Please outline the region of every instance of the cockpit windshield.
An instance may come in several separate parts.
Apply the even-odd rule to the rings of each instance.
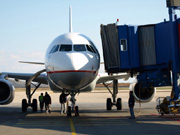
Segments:
[[[59,48],[59,45],[56,45],[52,52],[53,53],[57,52]]]
[[[75,45],[67,44],[60,44],[62,45],[58,45],[54,46],[50,52],[51,53],[53,53],[57,51],[58,50],[64,52],[74,51],[79,52],[87,51],[92,53],[96,53],[96,51],[93,47],[92,45],[86,44],[73,44]]]
[[[49,53],[50,55],[50,53],[54,53],[58,51],[59,47],[59,45],[55,45],[51,50]]]
[[[74,51],[86,51],[85,45],[74,45]]]
[[[91,47],[93,46],[87,45],[86,46],[87,50],[93,53],[95,53],[95,50]]]
[[[64,45],[62,44],[60,48],[60,51],[72,51],[72,45]]]

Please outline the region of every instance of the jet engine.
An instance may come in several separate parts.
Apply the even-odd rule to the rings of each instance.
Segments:
[[[141,86],[137,81],[137,80],[135,81],[131,84],[129,89],[132,91],[133,91],[133,95],[134,95],[136,101],[139,102],[143,103],[150,102],[154,97],[156,92],[156,88],[154,87],[141,87]]]
[[[2,79],[1,77],[0,82],[0,105],[3,105],[8,104],[12,102],[14,98],[14,87],[11,82],[5,79]]]

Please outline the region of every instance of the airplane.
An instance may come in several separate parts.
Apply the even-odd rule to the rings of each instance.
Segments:
[[[75,95],[78,93],[91,91],[95,88],[96,84],[103,83],[104,85],[109,91],[112,95],[113,101],[109,97],[106,102],[106,109],[110,111],[113,105],[117,106],[117,110],[122,110],[122,103],[121,98],[116,99],[118,92],[118,79],[128,79],[131,75],[128,73],[124,73],[112,75],[103,75],[99,73],[100,63],[100,56],[98,51],[92,40],[86,36],[82,34],[78,33],[74,33],[72,30],[72,24],[71,7],[69,10],[69,33],[62,34],[54,39],[51,43],[47,49],[45,57],[45,62],[32,62],[20,61],[20,63],[37,64],[46,66],[45,68],[33,74],[31,73],[16,73],[4,72],[0,73],[0,105],[8,104],[12,102],[14,98],[15,92],[14,86],[12,84],[7,78],[13,78],[16,80],[26,80],[26,91],[27,99],[24,98],[22,101],[22,111],[26,112],[29,105],[35,113],[37,110],[37,99],[32,99],[33,94],[34,94],[41,84],[47,84],[53,92],[60,92],[64,91],[67,93],[69,93],[72,99],[75,99]],[[139,95],[138,93],[139,89],[134,89],[137,85],[133,83],[131,86],[134,92],[136,100],[141,100],[137,95]],[[113,81],[113,93],[106,84],[107,81]],[[155,91],[153,91],[146,100],[142,98],[142,102],[147,101],[151,101],[148,99],[154,96]],[[72,109],[69,105],[67,113],[67,116],[71,116]],[[76,115],[78,116],[79,114],[78,106],[75,106],[74,109]],[[34,90],[32,91],[31,85],[34,85]]]

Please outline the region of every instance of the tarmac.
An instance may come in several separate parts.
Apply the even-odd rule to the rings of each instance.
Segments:
[[[51,109],[53,111],[49,114],[39,112],[34,113],[30,107],[26,113],[21,113],[21,103],[22,99],[26,97],[25,92],[21,91],[15,93],[15,99],[11,104],[7,105],[0,106],[0,135],[59,135],[65,135],[63,134],[72,135],[97,135],[122,134],[130,135],[135,134],[142,135],[146,134],[150,135],[163,134],[163,135],[170,134],[179,134],[180,122],[180,115],[172,115],[168,114],[163,116],[160,115],[155,108],[156,106],[156,98],[159,97],[170,96],[170,90],[162,90],[157,92],[155,98],[151,102],[142,104],[136,103],[134,111],[135,111],[136,119],[129,119],[128,99],[129,95],[127,90],[120,90],[118,96],[122,98],[123,103],[123,109],[119,111],[114,106],[111,111],[106,111],[106,99],[112,96],[107,90],[95,90],[89,93],[81,93],[76,96],[77,102],[76,104],[79,106],[79,110],[80,116],[76,118],[72,112],[72,117],[67,117],[66,114],[60,114],[59,93],[48,92],[52,98],[52,102]],[[46,92],[44,91],[37,91],[33,97],[37,99],[41,92]]]

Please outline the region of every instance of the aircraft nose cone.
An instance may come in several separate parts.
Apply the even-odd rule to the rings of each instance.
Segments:
[[[72,70],[82,70],[84,68],[86,68],[84,67],[88,64],[89,60],[88,59],[84,54],[80,53],[74,53],[70,55],[69,54],[70,61],[72,68]]]

